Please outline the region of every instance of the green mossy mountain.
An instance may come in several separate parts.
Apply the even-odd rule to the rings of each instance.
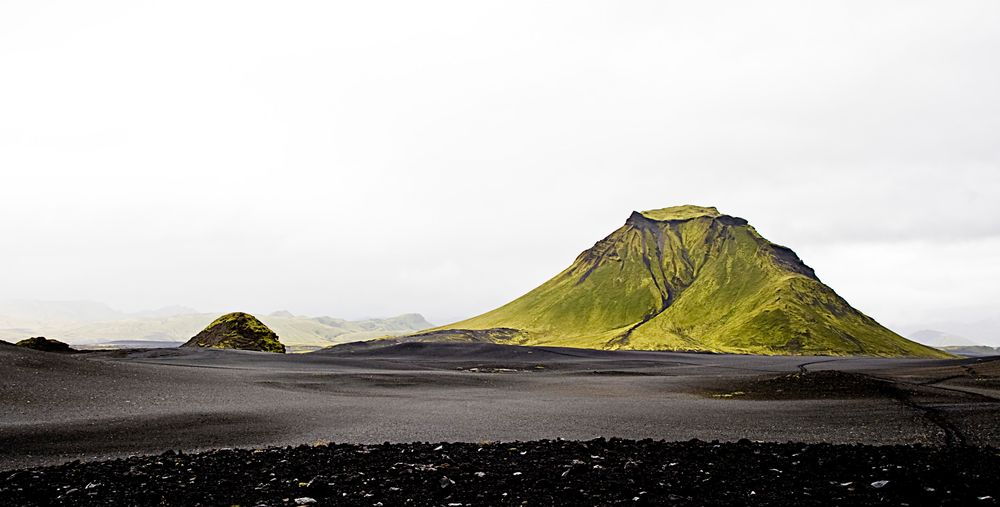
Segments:
[[[578,256],[571,266],[529,293],[497,309],[438,330],[507,330],[491,342],[611,349],[673,350],[763,354],[949,357],[946,353],[905,339],[854,308],[821,281],[793,251],[764,239],[746,220],[721,213],[714,207],[683,206],[633,213],[622,227]]]
[[[187,347],[197,347],[231,349],[284,353],[285,347],[274,332],[254,316],[243,312],[234,312],[219,317],[182,346]]]

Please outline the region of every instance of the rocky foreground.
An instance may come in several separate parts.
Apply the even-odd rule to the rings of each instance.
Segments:
[[[220,450],[196,454],[167,453],[156,456],[0,472],[0,503],[15,505],[399,505],[689,505],[965,505],[995,505],[1000,497],[1000,452],[995,448],[753,443],[745,440],[733,443],[639,441],[598,439],[589,441],[542,440],[533,442],[352,445],[331,444],[251,450]]]

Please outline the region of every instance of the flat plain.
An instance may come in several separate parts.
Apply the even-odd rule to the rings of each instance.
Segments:
[[[600,437],[636,439],[804,442],[997,446],[1000,442],[1000,361],[996,358],[962,359],[892,359],[857,357],[760,356],[525,347],[486,344],[406,343],[384,346],[343,346],[307,354],[276,354],[226,350],[172,349],[103,351],[77,354],[54,354],[0,344],[0,470],[162,453],[165,449],[192,452],[213,449],[336,443],[523,441],[545,439],[587,440]]]

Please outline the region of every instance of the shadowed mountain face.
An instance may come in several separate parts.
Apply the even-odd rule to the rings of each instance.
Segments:
[[[276,334],[252,315],[240,312],[234,312],[220,317],[182,346],[187,347],[202,347],[247,350],[284,353],[286,348],[279,340]]]
[[[814,354],[943,357],[945,353],[904,339],[857,310],[819,280],[815,274],[792,250],[769,242],[742,218],[725,215],[710,207],[684,206],[633,213],[623,226],[579,256],[571,266],[536,289],[498,309],[442,328],[475,330],[506,329],[492,341],[510,343],[617,349],[683,350],[773,354]],[[510,338],[510,329],[516,330],[516,337]]]

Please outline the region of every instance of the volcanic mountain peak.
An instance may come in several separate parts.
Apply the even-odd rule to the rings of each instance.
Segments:
[[[195,347],[218,348],[248,350],[284,353],[286,348],[279,340],[277,335],[269,328],[252,315],[241,312],[234,312],[219,317],[182,346],[187,347]]]
[[[769,242],[743,219],[720,213],[716,208],[687,205],[633,213],[624,225],[579,255],[567,269],[525,295],[491,312],[441,328],[448,330],[510,330],[494,340],[520,344],[619,349],[692,350],[741,353],[912,356],[942,357],[943,353],[907,340],[855,309],[816,277],[815,273],[791,249]]]

